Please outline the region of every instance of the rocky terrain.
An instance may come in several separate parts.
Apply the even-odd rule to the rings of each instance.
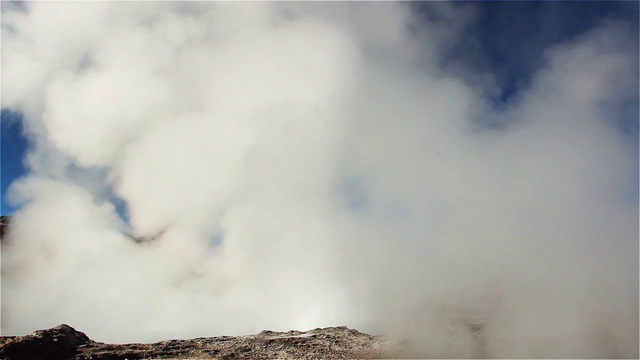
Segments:
[[[11,219],[11,216],[6,216],[2,215],[4,216],[0,216],[0,241],[3,239],[8,229],[9,223]]]
[[[151,359],[332,359],[387,358],[391,356],[392,342],[382,337],[368,335],[346,327],[338,327],[320,328],[304,332],[299,331],[279,332],[265,330],[256,335],[242,336],[229,336],[198,338],[185,340],[171,340],[148,344],[107,344],[93,341],[85,334],[64,324],[47,330],[39,330],[29,335],[0,337],[0,358],[9,360],[26,359],[34,360],[55,359],[87,359],[98,360]]]

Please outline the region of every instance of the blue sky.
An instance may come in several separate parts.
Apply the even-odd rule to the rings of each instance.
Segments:
[[[496,75],[502,91],[497,101],[505,101],[515,94],[520,87],[527,85],[531,77],[543,64],[543,52],[551,45],[571,40],[605,19],[618,19],[638,24],[638,2],[594,1],[573,2],[569,1],[489,1],[481,4],[478,8],[480,14],[474,26],[467,28],[461,42],[455,44],[450,55],[452,59],[465,59],[462,61],[472,61],[475,68],[486,69]]]
[[[6,197],[7,190],[12,181],[25,174],[26,170],[23,159],[28,148],[28,143],[26,139],[23,135],[23,129],[20,114],[2,109],[1,122],[2,131],[0,143],[1,151],[1,173],[2,178],[1,182],[2,200],[1,213],[5,215],[11,214],[15,209],[7,202]]]
[[[530,79],[543,65],[543,53],[549,46],[571,40],[594,26],[606,18],[626,21],[638,27],[638,2],[592,1],[535,2],[531,1],[518,2],[497,1],[477,3],[460,2],[455,5],[462,7],[472,6],[479,15],[474,23],[466,29],[461,41],[452,45],[448,54],[442,61],[445,68],[449,62],[457,62],[493,73],[496,77],[499,91],[492,99],[495,105],[499,107],[512,99],[522,87],[526,87]],[[7,189],[14,180],[25,174],[26,170],[23,159],[28,148],[28,141],[24,138],[21,123],[21,115],[3,108],[1,128],[2,134],[1,156],[2,164],[2,206],[1,211],[3,215],[11,214],[15,209],[7,200]],[[638,104],[627,104],[625,111],[627,115],[617,120],[622,131],[627,134],[632,141],[638,142]],[[434,4],[417,2],[412,4],[417,12]],[[124,205],[116,199],[116,203],[120,213],[124,213]],[[629,76],[639,77],[637,72]]]

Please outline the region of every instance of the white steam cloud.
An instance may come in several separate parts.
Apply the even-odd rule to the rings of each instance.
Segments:
[[[544,67],[504,110],[493,109],[484,94],[494,84],[489,76],[458,67],[454,74],[440,65],[446,49],[473,15],[473,10],[436,2],[428,9],[449,20],[440,23],[418,18],[405,3],[227,3],[35,2],[24,5],[2,3],[2,107],[24,112],[28,135],[35,145],[27,159],[31,172],[12,187],[12,197],[21,206],[2,251],[2,333],[9,336],[68,322],[98,341],[123,342],[254,333],[264,329],[286,330],[341,325],[410,339],[420,357],[473,356],[472,338],[451,329],[451,316],[486,317],[487,357],[638,357],[638,203],[628,195],[637,187],[637,144],[616,129],[617,109],[637,95],[637,47],[624,24],[607,20],[570,42],[548,49]],[[110,192],[128,204],[129,225],[118,218]],[[137,245],[125,233],[160,238]],[[481,125],[497,121],[508,125],[499,129]]]

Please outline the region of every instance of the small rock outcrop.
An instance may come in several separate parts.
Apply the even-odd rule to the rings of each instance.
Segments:
[[[330,359],[389,358],[390,343],[381,337],[368,335],[346,327],[338,327],[320,328],[305,332],[300,331],[278,332],[265,330],[256,335],[242,336],[227,336],[200,338],[184,340],[171,340],[148,344],[107,344],[93,341],[84,334],[67,325],[61,325],[51,329],[37,331],[29,335],[0,337],[0,358],[10,360],[26,359],[35,360],[53,359],[98,360],[150,359]]]
[[[76,355],[78,348],[81,346],[92,342],[87,335],[74,329],[66,324],[63,324],[50,329],[36,331],[32,334],[24,336],[14,336],[2,337],[0,341],[0,357],[7,360],[14,359],[31,359],[35,360],[54,359],[73,359]]]
[[[11,216],[7,216],[3,215],[4,216],[0,216],[0,241],[4,238],[8,230],[10,221],[11,220]]]

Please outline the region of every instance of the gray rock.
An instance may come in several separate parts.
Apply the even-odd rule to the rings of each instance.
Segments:
[[[304,332],[300,331],[278,332],[266,330],[256,335],[231,337],[227,336],[165,341],[148,344],[107,344],[90,340],[85,334],[74,329],[67,325],[61,325],[51,329],[37,331],[30,335],[5,337],[0,338],[0,357],[4,359],[81,359],[104,360],[145,359],[327,359],[388,358],[390,355],[387,341],[380,337],[368,335],[346,327],[338,327],[320,328]]]

